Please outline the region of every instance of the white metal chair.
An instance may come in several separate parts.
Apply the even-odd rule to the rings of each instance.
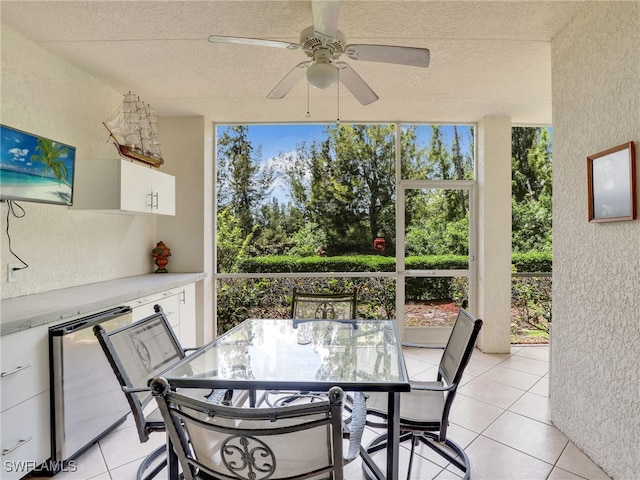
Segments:
[[[343,391],[334,386],[323,401],[269,408],[241,408],[204,402],[173,391],[165,379],[157,378],[152,381],[151,387],[167,427],[167,431],[186,480],[199,478],[208,480],[219,479],[285,480],[302,479],[343,479],[342,434],[342,407]]]
[[[291,318],[300,321],[293,324],[299,332],[299,342],[304,336],[304,322],[316,320],[333,320],[342,321],[355,320],[357,315],[357,289],[355,288],[348,292],[329,293],[325,292],[308,292],[300,291],[294,288],[292,293]],[[345,395],[344,408],[349,414],[344,423],[344,437],[349,438],[354,437],[355,442],[359,442],[364,430],[364,409],[365,395],[359,392]],[[271,407],[297,403],[301,401],[314,401],[326,399],[326,392],[289,392],[272,390],[265,392],[261,400],[265,402]],[[354,419],[359,414],[361,418]]]
[[[311,339],[305,339],[305,322],[311,320],[351,320],[356,318],[357,306],[357,289],[347,292],[331,293],[303,292],[294,288],[292,293],[291,314],[292,319],[302,321],[294,323],[294,327],[298,332],[298,341],[309,343]],[[270,406],[281,406],[303,399],[314,401],[318,399],[324,399],[326,394],[313,392],[289,392],[273,390],[264,392],[260,402],[265,402]],[[349,404],[346,409],[352,409]]]
[[[482,320],[475,318],[465,310],[461,308],[442,356],[435,381],[411,381],[411,391],[400,395],[400,442],[411,440],[411,455],[406,478],[410,478],[415,448],[419,441],[428,446],[463,472],[465,480],[470,477],[470,463],[468,457],[460,446],[447,437],[448,417],[463,373],[469,361],[479,332],[482,326]],[[367,425],[375,427],[386,427],[387,407],[387,394],[372,393],[367,400]],[[386,447],[387,441],[386,433],[375,438],[366,448],[369,453],[373,453]],[[365,467],[365,474],[369,475]]]
[[[301,292],[294,288],[293,290],[291,310],[291,318],[296,319],[355,319],[357,311],[357,290],[354,288],[351,292],[337,293],[321,293]]]
[[[101,325],[94,326],[94,332],[115,374],[128,401],[141,443],[148,441],[151,432],[165,432],[165,424],[157,408],[145,415],[145,408],[153,399],[150,388],[146,385],[148,381],[185,357],[185,351],[180,344],[160,306],[154,305],[155,313],[138,321],[107,333]],[[166,452],[166,446],[162,445],[149,454],[140,465],[137,472],[137,479],[150,479],[156,476],[166,464],[166,459],[157,462]],[[199,394],[209,402],[219,402],[229,398],[226,390],[193,392],[192,391],[192,395]],[[145,471],[151,468],[149,474],[145,476]]]

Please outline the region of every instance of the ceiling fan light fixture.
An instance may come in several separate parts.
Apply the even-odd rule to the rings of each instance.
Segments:
[[[328,61],[324,59],[319,59],[314,64],[307,68],[306,75],[310,85],[317,89],[324,89],[338,81],[338,72],[336,67]]]

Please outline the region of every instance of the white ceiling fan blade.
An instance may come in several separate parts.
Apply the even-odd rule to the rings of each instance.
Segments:
[[[313,26],[316,34],[325,44],[337,36],[337,30],[339,11],[339,4],[338,0],[311,0],[312,10]]]
[[[314,62],[310,61],[306,61],[298,64],[277,84],[267,96],[270,99],[282,99],[295,85],[305,73],[307,68]]]
[[[355,71],[351,66],[344,62],[335,62],[336,67],[339,69],[339,80],[352,94],[362,105],[367,105],[377,101],[379,97],[359,75]]]
[[[354,60],[372,61],[413,66],[428,67],[430,60],[430,51],[424,48],[384,45],[355,44],[345,46],[345,54],[350,58]]]
[[[300,45],[292,43],[280,41],[264,39],[260,39],[241,37],[237,37],[214,35],[208,37],[209,42],[214,43],[236,44],[260,46],[272,47],[279,48],[296,49],[300,48]]]

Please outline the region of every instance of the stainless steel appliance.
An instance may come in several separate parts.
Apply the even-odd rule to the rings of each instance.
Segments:
[[[130,409],[113,372],[92,330],[94,325],[101,324],[108,332],[132,322],[131,307],[122,306],[55,326],[49,329],[50,372],[52,436],[52,464],[59,465],[77,456],[95,443],[103,436],[124,421]]]

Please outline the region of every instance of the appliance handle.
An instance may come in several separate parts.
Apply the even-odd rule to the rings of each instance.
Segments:
[[[104,322],[109,320],[132,312],[132,308],[128,306],[121,306],[99,313],[68,322],[68,323],[51,328],[50,333],[55,336],[60,336],[68,334],[80,329],[88,328],[96,324]]]

